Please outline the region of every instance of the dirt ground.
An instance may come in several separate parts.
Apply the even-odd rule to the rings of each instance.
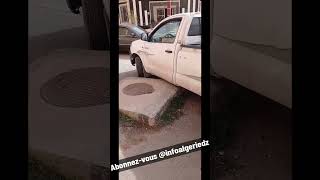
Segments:
[[[120,153],[120,159],[148,152],[154,150],[159,149],[192,140],[197,139],[201,137],[201,97],[192,93],[188,93],[185,98],[182,108],[177,108],[174,114],[178,118],[172,121],[169,117],[168,122],[152,129],[129,121],[125,122],[120,122],[120,130],[119,135],[120,145],[119,149]],[[201,179],[201,152],[199,151],[193,153],[150,164],[149,165],[136,168],[121,172],[119,179],[124,180],[124,179],[137,180],[150,180],[173,179],[177,180],[192,179]]]
[[[292,121],[291,114],[291,110],[258,95],[248,92],[241,95],[238,100],[232,103],[232,107],[228,113],[229,125],[229,129],[225,147],[217,151],[215,159],[214,175],[216,180],[288,180],[292,179],[291,175],[292,149],[292,140],[291,125]]]
[[[200,138],[201,136],[201,97],[187,91],[187,96],[186,94],[183,105],[181,109],[176,109],[176,112],[180,112],[179,117],[171,122],[167,122],[163,125],[151,128],[152,127],[147,127],[138,123],[127,121],[129,122],[120,122],[120,144],[120,149],[123,151],[134,148],[141,149],[139,146],[147,146],[151,148],[147,148],[153,150],[195,139]],[[131,152],[129,157],[131,156],[141,154],[137,153]],[[157,146],[153,146],[149,143],[153,143]],[[148,152],[148,150],[143,151]]]

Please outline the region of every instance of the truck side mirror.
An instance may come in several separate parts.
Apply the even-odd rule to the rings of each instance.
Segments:
[[[142,33],[140,39],[144,41],[148,41],[148,34],[146,33]]]

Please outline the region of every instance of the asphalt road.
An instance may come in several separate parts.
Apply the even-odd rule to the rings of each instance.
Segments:
[[[281,105],[250,91],[243,89],[238,89],[238,95],[230,103],[226,112],[222,119],[225,123],[223,127],[222,121],[215,121],[219,128],[226,128],[227,132],[226,136],[222,139],[224,143],[224,148],[220,148],[215,158],[213,170],[215,174],[215,179],[220,180],[242,180],[253,179],[266,180],[270,179],[277,180],[290,180],[292,172],[291,166],[292,158],[292,121],[291,110]]]
[[[65,0],[54,0],[56,1],[48,0],[29,0],[29,9],[28,13],[29,19],[29,24],[28,31],[29,37],[35,36],[52,33],[60,31],[66,29],[81,27],[83,26],[83,23],[81,15],[77,15],[70,12],[68,8]]]
[[[80,15],[73,14],[68,8],[65,0],[57,0],[53,1],[49,0],[29,0],[28,29],[28,53],[29,51],[28,60],[29,63],[42,56],[47,55],[51,51],[58,49],[69,48],[73,48],[88,49],[87,38],[82,18],[82,16]]]

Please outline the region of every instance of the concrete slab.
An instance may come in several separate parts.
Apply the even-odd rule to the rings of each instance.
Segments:
[[[41,96],[40,91],[41,87],[50,79],[62,73],[69,72],[75,69],[103,67],[109,68],[109,53],[104,51],[92,51],[77,49],[64,49],[51,52],[48,56],[42,57],[33,62],[29,67],[29,100],[28,104],[29,134],[29,148],[63,156],[70,158],[92,163],[100,166],[109,167],[109,146],[110,130],[109,126],[110,116],[110,103],[74,108],[70,107],[56,106],[46,102]]]
[[[163,80],[159,79],[148,78],[132,77],[128,77],[119,81],[119,110],[123,113],[136,120],[151,126],[155,126],[158,119],[172,99],[175,96],[180,92],[180,88],[177,87]]]

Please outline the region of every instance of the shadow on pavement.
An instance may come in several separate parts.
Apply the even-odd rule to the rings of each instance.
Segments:
[[[228,113],[229,125],[229,131],[228,136],[226,139],[226,145],[223,149],[219,150],[215,158],[215,179],[221,180],[238,179],[254,179],[265,180],[269,179],[280,180],[287,180],[291,179],[291,159],[292,155],[291,128],[292,118],[291,111],[285,107],[259,95],[249,92],[247,93],[243,93],[232,105]]]
[[[60,31],[53,33],[42,35],[31,37],[29,37],[28,42],[28,62],[31,63],[36,59],[42,56],[46,55],[51,51],[58,49],[69,48],[73,48],[88,49],[87,37],[85,28],[83,27],[79,27],[77,28],[73,28]]]

